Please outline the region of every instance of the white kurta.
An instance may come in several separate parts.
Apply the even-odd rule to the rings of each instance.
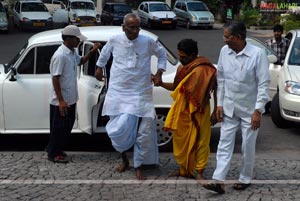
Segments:
[[[155,114],[152,91],[153,89],[151,78],[151,56],[155,54],[158,58],[158,68],[165,72],[167,58],[165,50],[156,42],[147,36],[139,35],[137,39],[129,41],[124,32],[124,34],[113,36],[102,49],[101,54],[97,62],[97,66],[104,67],[112,53],[113,57],[113,61],[110,72],[109,87],[105,100],[102,115],[118,115],[123,113],[130,114],[140,117],[148,117],[155,118]]]

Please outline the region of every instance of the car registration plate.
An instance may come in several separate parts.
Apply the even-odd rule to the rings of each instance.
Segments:
[[[45,26],[45,23],[43,22],[37,22],[33,23],[33,26],[42,27],[40,26]]]
[[[168,20],[164,20],[163,22],[162,20],[162,24],[171,24],[172,22]]]

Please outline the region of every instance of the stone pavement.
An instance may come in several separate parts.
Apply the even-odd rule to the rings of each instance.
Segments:
[[[114,172],[114,168],[120,160],[119,155],[115,152],[68,152],[71,162],[67,164],[55,164],[47,160],[47,156],[45,152],[0,152],[0,201],[66,201],[70,200],[79,201],[96,201],[100,200],[127,201],[131,200],[136,201],[144,200],[145,201],[191,201],[218,200],[257,201],[261,200],[272,201],[300,200],[300,160],[286,158],[266,157],[266,154],[257,154],[255,170],[255,178],[252,185],[244,191],[236,191],[232,189],[232,184],[238,176],[240,160],[240,154],[234,154],[230,171],[228,175],[228,185],[226,185],[226,194],[220,195],[206,190],[193,179],[188,179],[180,177],[168,178],[168,174],[178,168],[174,159],[172,153],[160,153],[160,167],[144,170],[148,180],[138,182],[135,178],[135,172],[132,167],[127,171],[123,173]],[[209,163],[205,172],[205,178],[211,178],[212,173],[215,166],[215,154],[212,153]]]

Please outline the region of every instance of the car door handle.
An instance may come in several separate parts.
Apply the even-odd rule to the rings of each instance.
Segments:
[[[94,88],[99,89],[101,89],[101,85],[99,85],[95,84]]]

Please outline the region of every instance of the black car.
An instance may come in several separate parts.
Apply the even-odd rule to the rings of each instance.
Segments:
[[[110,2],[112,3],[105,3],[105,4],[102,11],[101,18],[101,23],[104,25],[120,25],[123,23],[123,19],[126,14],[128,13],[132,13],[132,9],[131,8],[128,4],[124,3],[116,3]]]

